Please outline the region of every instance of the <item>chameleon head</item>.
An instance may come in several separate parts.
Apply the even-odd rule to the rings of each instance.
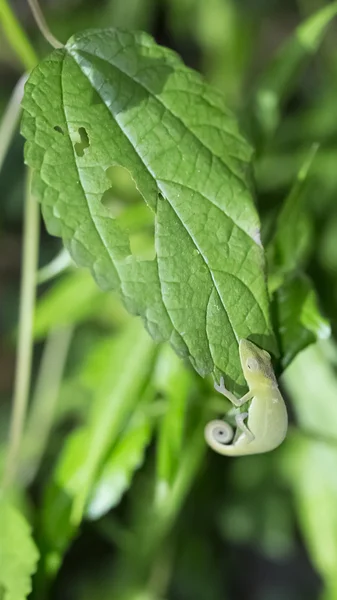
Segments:
[[[253,343],[245,339],[241,339],[239,343],[239,350],[241,363],[244,375],[250,389],[258,387],[270,386],[271,383],[276,386],[277,384],[271,362],[271,357],[269,353],[264,350],[259,348]]]

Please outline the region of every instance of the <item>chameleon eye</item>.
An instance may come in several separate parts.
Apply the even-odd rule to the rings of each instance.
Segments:
[[[256,359],[252,358],[248,358],[246,362],[246,365],[249,370],[253,372],[256,371],[258,371],[259,367],[258,361]]]

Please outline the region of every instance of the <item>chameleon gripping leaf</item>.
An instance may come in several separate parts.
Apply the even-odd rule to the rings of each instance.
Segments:
[[[229,424],[221,420],[215,420],[208,423],[205,429],[205,438],[210,447],[218,453],[229,456],[239,456],[251,454],[265,453],[274,449],[281,444],[287,434],[288,420],[286,408],[283,398],[279,390],[271,362],[271,358],[269,354],[248,340],[242,339],[239,344],[240,359],[242,368],[249,390],[241,399],[237,399],[234,395],[226,389],[222,378],[219,385],[215,384],[215,389],[221,393],[238,408],[250,401],[248,412],[238,413],[235,417],[237,429],[233,439],[233,429]],[[243,421],[247,418],[247,424]]]

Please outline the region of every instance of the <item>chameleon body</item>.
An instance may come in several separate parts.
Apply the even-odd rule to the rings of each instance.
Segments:
[[[265,453],[274,449],[281,444],[286,435],[288,424],[287,410],[282,396],[279,390],[271,362],[271,358],[269,354],[248,340],[244,339],[239,342],[240,359],[244,376],[250,390],[241,399],[237,399],[234,395],[225,388],[223,378],[219,385],[215,383],[215,389],[225,395],[237,408],[250,401],[248,412],[236,414],[236,421],[237,429],[233,438],[233,428],[224,421],[218,420],[212,421],[206,425],[205,432],[206,441],[212,449],[221,454],[229,456],[239,456],[251,454]]]

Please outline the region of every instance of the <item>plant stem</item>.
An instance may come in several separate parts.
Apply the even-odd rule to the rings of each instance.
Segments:
[[[0,21],[7,38],[20,60],[26,70],[30,70],[38,63],[38,58],[31,44],[8,3],[7,0],[0,0]]]
[[[44,37],[49,44],[56,49],[63,48],[63,44],[52,34],[48,26],[37,0],[27,0],[37,25],[41,32]]]
[[[23,95],[24,85],[28,76],[24,74],[17,83],[13,91],[0,124],[0,173],[9,147],[18,123],[21,110],[21,102]]]
[[[3,486],[10,486],[15,479],[21,441],[27,406],[30,385],[33,341],[32,337],[33,317],[35,301],[35,281],[38,257],[39,237],[39,208],[36,200],[31,191],[31,176],[28,172],[27,180],[24,222],[21,281],[18,344],[14,389],[12,414],[10,428],[8,453],[5,468]]]
[[[73,333],[73,329],[69,327],[52,331],[48,336],[45,344],[29,415],[24,437],[20,465],[20,472],[26,485],[30,484],[37,472],[47,443],[52,424],[67,356]]]

